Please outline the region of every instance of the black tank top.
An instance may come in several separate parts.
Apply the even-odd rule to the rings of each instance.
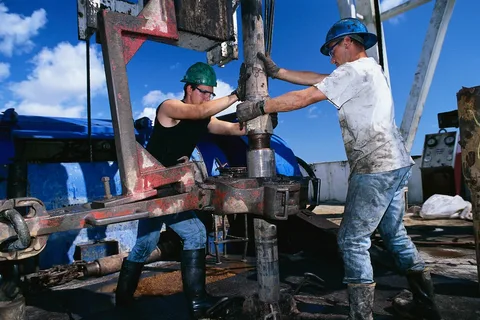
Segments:
[[[166,167],[169,167],[178,164],[178,159],[184,156],[190,157],[197,144],[204,134],[208,133],[208,128],[207,128],[211,118],[196,120],[182,120],[176,125],[172,127],[165,127],[159,123],[159,122],[156,116],[153,130],[146,148],[148,152],[152,154],[160,163]],[[156,114],[163,103],[157,107]]]

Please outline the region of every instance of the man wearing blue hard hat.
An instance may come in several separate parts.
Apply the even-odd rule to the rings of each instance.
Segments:
[[[414,162],[407,151],[394,119],[394,103],[389,85],[381,67],[374,59],[367,56],[366,51],[377,43],[377,38],[358,19],[348,18],[336,22],[329,30],[320,51],[338,67],[330,74],[319,74],[314,72],[296,71],[279,68],[272,60],[261,53],[256,56],[263,61],[267,76],[296,84],[310,86],[306,89],[290,92],[275,98],[254,102],[245,102],[237,105],[237,117],[241,123],[267,113],[286,112],[303,108],[320,101],[327,100],[337,108],[347,157],[351,170],[344,214],[338,234],[338,244],[343,258],[345,272],[344,281],[348,286],[348,291],[350,310],[349,319],[372,319],[375,283],[369,253],[371,235],[378,229],[388,250],[394,257],[398,268],[407,278],[414,298],[409,300],[395,299],[394,307],[404,318],[423,319],[441,319],[434,297],[432,280],[415,246],[409,237],[403,224],[404,203],[403,188],[407,185]]]

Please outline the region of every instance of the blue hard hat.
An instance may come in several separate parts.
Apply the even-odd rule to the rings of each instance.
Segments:
[[[375,34],[368,32],[367,28],[362,22],[355,18],[345,18],[335,23],[329,30],[327,34],[325,42],[320,49],[321,53],[327,56],[329,55],[329,50],[328,45],[332,42],[340,38],[350,35],[355,35],[360,36],[363,40],[363,44],[366,50],[375,45],[377,41],[377,37]]]

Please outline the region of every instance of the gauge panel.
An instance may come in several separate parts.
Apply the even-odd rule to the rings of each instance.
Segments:
[[[442,133],[431,134],[427,134],[425,137],[421,168],[445,167],[446,166],[453,167],[454,165],[455,158],[457,146],[457,132],[440,132]]]

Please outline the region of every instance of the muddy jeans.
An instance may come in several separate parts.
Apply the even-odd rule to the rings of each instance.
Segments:
[[[183,242],[183,250],[192,250],[205,248],[206,242],[206,228],[193,211],[187,211],[181,213],[155,218],[139,220],[136,243],[129,254],[127,260],[134,262],[145,262],[158,244],[160,236],[160,231],[164,223],[180,236]]]
[[[415,246],[407,234],[403,221],[405,202],[402,189],[407,185],[412,169],[408,167],[387,172],[368,174],[352,174],[349,181],[345,210],[338,234],[338,244],[343,258],[345,271],[344,283],[373,283],[373,271],[368,250],[371,245],[370,237],[377,228],[388,251],[393,255],[398,269],[402,272],[409,270],[423,270],[425,266]]]

